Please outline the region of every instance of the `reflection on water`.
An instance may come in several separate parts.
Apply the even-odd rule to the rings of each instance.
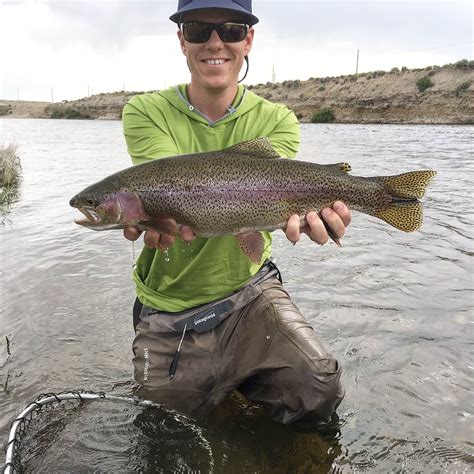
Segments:
[[[35,457],[31,466],[50,472],[69,467],[112,470],[183,470],[259,472],[327,471],[348,472],[359,470],[398,471],[473,470],[472,410],[473,222],[471,191],[473,186],[472,127],[436,126],[305,125],[302,131],[302,148],[298,158],[326,163],[348,161],[356,175],[383,175],[424,168],[439,171],[425,199],[425,225],[417,234],[404,234],[371,217],[356,213],[341,249],[332,244],[320,248],[305,239],[293,248],[279,231],[275,233],[275,255],[290,293],[310,322],[343,365],[346,397],[340,407],[338,429],[321,433],[276,425],[257,408],[234,396],[227,400],[207,423],[196,423],[156,411],[102,405],[76,410],[58,430],[55,448]],[[119,122],[4,120],[0,121],[0,142],[11,141],[17,143],[24,175],[20,198],[0,229],[1,242],[0,371],[0,443],[6,440],[10,420],[40,392],[80,388],[111,391],[116,383],[131,380],[132,301],[134,293],[130,278],[133,262],[132,244],[123,239],[120,232],[95,233],[72,224],[77,213],[67,205],[71,196],[91,182],[129,165]],[[5,336],[11,341],[9,357]]]

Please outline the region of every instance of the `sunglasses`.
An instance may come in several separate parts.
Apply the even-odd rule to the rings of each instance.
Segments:
[[[213,31],[215,30],[222,41],[226,43],[234,43],[243,41],[247,35],[249,28],[248,24],[244,24],[232,22],[219,23],[197,22],[186,22],[182,24],[181,28],[185,40],[190,43],[206,43],[210,38]]]

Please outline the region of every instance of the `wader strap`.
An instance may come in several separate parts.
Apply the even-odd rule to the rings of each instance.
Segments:
[[[145,306],[142,307],[140,313],[140,320],[150,323],[150,330],[157,332],[183,332],[183,329],[188,330],[194,330],[198,332],[205,332],[214,328],[231,314],[239,310],[259,296],[262,292],[258,285],[269,278],[276,275],[281,282],[280,272],[273,262],[267,261],[252,279],[249,283],[229,296],[210,303],[181,312],[175,313],[163,312],[156,309]]]

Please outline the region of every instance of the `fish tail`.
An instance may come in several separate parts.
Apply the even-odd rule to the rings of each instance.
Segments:
[[[407,232],[412,232],[418,230],[421,226],[423,222],[423,205],[420,201],[417,200],[413,201],[401,201],[392,203],[389,207],[381,210],[376,211],[372,214],[398,229]]]
[[[431,170],[418,171],[410,172],[394,176],[379,177],[374,178],[383,185],[387,193],[391,195],[393,199],[392,203],[386,208],[375,211],[373,215],[383,220],[397,229],[407,232],[412,232],[418,230],[421,226],[423,222],[423,204],[418,200],[424,196],[427,187],[436,174],[436,172]]]
[[[423,170],[419,171],[415,171],[393,176],[388,176],[373,178],[382,184],[388,193],[394,197],[405,199],[420,199],[424,196],[427,187],[436,174],[436,171],[430,170]]]

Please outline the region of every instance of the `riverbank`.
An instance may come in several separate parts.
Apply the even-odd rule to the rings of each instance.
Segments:
[[[253,85],[247,87],[268,100],[285,104],[294,111],[301,122],[322,121],[341,123],[470,124],[474,124],[474,61],[461,60],[454,64],[442,66],[432,66],[420,69],[394,68],[390,71],[381,71],[334,77],[314,78]],[[120,120],[123,106],[134,95],[142,93],[137,91],[122,91],[118,92],[98,94],[78,100],[58,103],[34,102],[0,100],[0,115],[6,117],[59,118],[75,118],[111,120]]]

